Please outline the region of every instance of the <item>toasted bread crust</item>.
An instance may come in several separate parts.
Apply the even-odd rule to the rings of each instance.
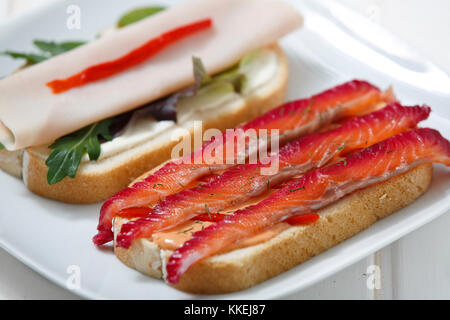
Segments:
[[[367,228],[378,220],[385,217],[410,204],[427,190],[431,182],[433,171],[433,164],[423,164],[405,173],[392,178],[386,181],[355,192],[332,204],[318,211],[321,217],[317,222],[307,226],[291,227],[270,240],[254,246],[240,249],[211,257],[192,266],[181,278],[175,288],[189,292],[203,294],[226,293],[245,289],[277,275],[336,245],[346,239]],[[147,238],[137,241],[127,250],[115,247],[115,255],[128,266],[151,276],[161,278],[164,272],[165,263],[172,252],[161,250]],[[116,218],[114,225],[115,235],[124,221]]]
[[[39,195],[67,203],[92,203],[104,200],[126,187],[137,177],[165,161],[170,159],[172,149],[179,142],[167,140],[157,148],[150,150],[140,151],[125,159],[117,160],[112,159],[115,163],[106,170],[102,169],[85,171],[81,164],[75,179],[67,178],[54,185],[49,185],[46,178],[47,170],[45,159],[49,152],[46,148],[27,148],[24,153],[23,170],[23,178],[27,188]],[[270,84],[254,94],[245,98],[245,105],[237,109],[221,114],[220,117],[212,116],[203,120],[203,129],[216,128],[222,131],[226,129],[235,127],[239,124],[250,120],[283,103],[286,95],[288,75],[288,61],[283,51],[277,44],[269,47],[278,55],[280,63],[277,76]],[[109,164],[112,158],[108,158]]]

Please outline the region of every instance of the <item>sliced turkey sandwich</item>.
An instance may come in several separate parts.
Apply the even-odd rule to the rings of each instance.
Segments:
[[[23,180],[28,189],[40,195],[61,201],[76,203],[89,203],[103,200],[125,187],[138,176],[170,158],[172,149],[182,137],[174,138],[179,128],[193,132],[195,121],[201,121],[201,129],[216,128],[222,131],[249,120],[284,102],[288,72],[287,61],[283,51],[276,43],[280,38],[302,25],[302,17],[284,2],[270,0],[188,0],[171,8],[141,8],[125,15],[111,31],[88,43],[74,42],[59,43],[40,41],[33,42],[43,54],[26,54],[8,51],[10,57],[27,59],[27,65],[0,81],[0,148],[0,167]]]

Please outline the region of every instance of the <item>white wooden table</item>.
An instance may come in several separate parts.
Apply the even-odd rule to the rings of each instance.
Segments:
[[[378,252],[309,288],[286,298],[291,299],[450,299],[450,231],[450,212]],[[421,53],[450,74],[450,0],[407,0],[328,0],[341,2],[380,24],[416,48]],[[0,249],[0,299],[79,299],[74,294],[55,285]],[[29,10],[52,0],[0,0],[0,19]],[[379,267],[381,282],[373,281],[374,265]],[[371,289],[374,284],[379,285],[379,289]]]

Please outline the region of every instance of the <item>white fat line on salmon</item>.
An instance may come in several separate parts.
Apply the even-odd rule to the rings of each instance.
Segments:
[[[261,163],[265,165],[270,165],[261,168],[261,175],[272,175],[278,171],[279,167],[279,154],[280,136],[279,129],[250,129],[244,130],[240,128],[234,129],[227,129],[224,135],[219,129],[213,128],[208,129],[203,132],[203,125],[202,121],[194,121],[193,130],[182,128],[176,129],[171,136],[171,140],[179,142],[172,149],[170,158],[174,161],[185,164],[226,165],[247,164],[254,164]],[[194,154],[192,157],[192,144],[194,149]],[[203,142],[208,142],[205,146]]]

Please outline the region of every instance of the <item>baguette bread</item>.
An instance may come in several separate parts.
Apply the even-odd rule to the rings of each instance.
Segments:
[[[2,150],[0,156],[0,168],[14,175],[22,178],[27,188],[38,195],[69,203],[92,203],[102,201],[124,188],[137,177],[170,158],[172,149],[179,141],[171,140],[171,134],[179,125],[171,127],[162,134],[122,152],[118,153],[97,161],[83,162],[80,166],[75,178],[73,179],[67,177],[55,185],[49,185],[46,178],[47,168],[45,162],[51,150],[47,146],[31,147],[18,153]],[[254,90],[244,94],[240,94],[237,98],[213,112],[196,113],[196,120],[202,121],[203,130],[211,128],[216,128],[222,131],[254,118],[281,104],[285,99],[288,76],[288,62],[283,50],[276,44],[264,48],[275,53],[277,66],[276,75],[266,83]],[[192,132],[194,128],[188,123],[178,124]]]
[[[258,244],[234,250],[205,259],[194,265],[182,276],[176,288],[187,292],[203,294],[228,293],[248,288],[283,272],[334,246],[367,228],[378,220],[385,217],[410,204],[427,190],[431,182],[433,171],[433,164],[423,164],[388,180],[355,192],[328,206],[318,211],[320,219],[314,223],[306,226],[291,226],[272,238]],[[128,250],[114,246],[115,255],[126,265],[152,277],[165,279],[165,264],[173,251],[163,250],[150,239],[140,239],[135,241]],[[115,237],[120,231],[121,225],[128,220],[119,217],[114,220],[114,231]]]

